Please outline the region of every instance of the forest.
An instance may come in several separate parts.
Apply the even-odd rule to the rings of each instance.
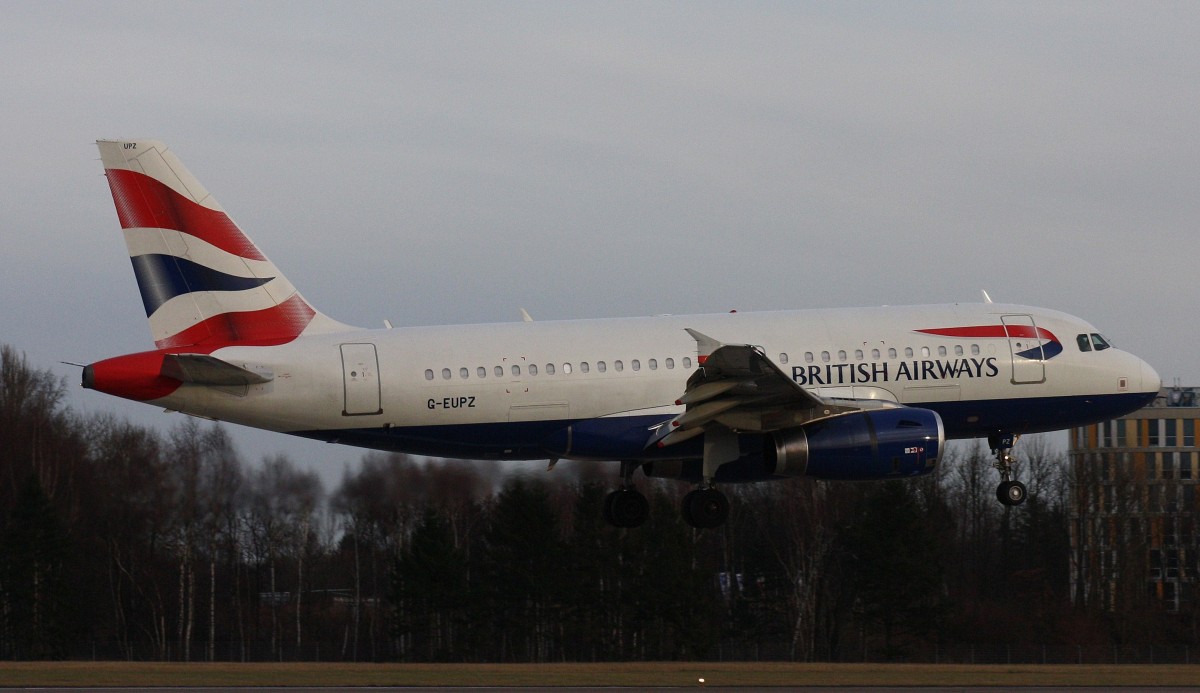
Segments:
[[[861,484],[815,482],[805,479],[725,487],[733,506],[728,524],[716,530],[693,530],[680,517],[679,502],[688,485],[638,478],[652,506],[650,519],[641,529],[613,529],[602,520],[603,497],[618,482],[617,465],[562,462],[553,471],[507,475],[503,463],[447,461],[368,452],[333,490],[284,455],[248,461],[240,457],[225,426],[181,416],[165,434],[106,414],[83,416],[64,405],[68,384],[6,345],[0,349],[0,658],[23,660],[67,658],[196,661],[379,661],[516,662],[642,660],[951,661],[1145,658],[1145,648],[1189,657],[1196,646],[1200,612],[1165,613],[1141,577],[1127,570],[1124,598],[1093,604],[1071,590],[1070,499],[1084,481],[1073,479],[1064,455],[1038,436],[1021,441],[1019,475],[1030,489],[1029,501],[1016,509],[997,504],[991,454],[979,442],[956,443],[934,474],[916,480]]]

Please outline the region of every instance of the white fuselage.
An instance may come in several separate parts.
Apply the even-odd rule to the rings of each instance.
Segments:
[[[362,330],[306,336],[276,347],[230,346],[213,352],[214,357],[274,376],[265,384],[229,387],[185,385],[158,402],[166,407],[256,427],[375,448],[445,456],[519,458],[628,456],[636,452],[633,442],[572,448],[557,432],[584,420],[593,422],[589,430],[622,432],[633,426],[645,429],[684,410],[675,403],[698,364],[697,342],[684,330],[689,327],[724,343],[755,345],[796,382],[820,397],[891,401],[938,411],[951,438],[1051,430],[1107,418],[1138,407],[1161,386],[1157,374],[1137,357],[1117,349],[1081,351],[1076,337],[1097,332],[1090,324],[1061,312],[997,303],[928,306],[837,309]],[[1026,321],[1057,339],[1011,337],[993,330]],[[988,327],[994,331],[965,336],[920,331]],[[1033,348],[1041,358],[1015,355]]]

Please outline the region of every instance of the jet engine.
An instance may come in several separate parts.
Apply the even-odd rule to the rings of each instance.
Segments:
[[[945,446],[945,435],[941,419],[934,411],[924,409],[900,407],[859,411],[813,422],[804,426],[752,437],[743,435],[744,448],[742,458],[719,467],[714,480],[719,483],[735,483],[804,476],[826,480],[874,480],[915,476],[932,472]],[[647,476],[699,481],[701,474],[701,460],[665,460],[646,464],[643,468]]]

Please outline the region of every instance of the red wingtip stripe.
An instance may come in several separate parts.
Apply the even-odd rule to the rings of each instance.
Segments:
[[[107,169],[106,174],[122,229],[143,227],[171,229],[197,237],[223,250],[247,259],[267,260],[225,213],[207,208],[186,198],[159,181],[139,172],[119,169]]]

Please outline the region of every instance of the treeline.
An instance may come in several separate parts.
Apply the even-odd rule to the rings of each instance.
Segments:
[[[501,478],[502,464],[445,462],[371,453],[331,491],[283,456],[249,464],[240,458],[224,428],[184,417],[167,435],[108,416],[84,417],[62,405],[67,384],[6,346],[0,350],[0,657],[12,659],[79,657],[179,660],[573,661],[753,657],[811,660],[902,659],[919,650],[968,644],[1029,644],[1109,647],[1129,643],[1192,646],[1197,643],[1196,615],[1163,613],[1139,576],[1129,577],[1143,598],[1124,601],[1119,613],[1071,597],[1068,497],[1071,486],[1062,457],[1035,438],[1019,446],[1031,499],[1019,509],[1003,509],[995,500],[991,456],[979,446],[961,445],[934,476],[915,481],[855,485],[798,480],[727,488],[734,506],[728,525],[718,530],[694,531],[681,520],[678,505],[687,485],[640,480],[653,508],[648,523],[637,530],[614,529],[602,521],[604,495],[617,483],[616,465],[560,464],[552,473]]]

